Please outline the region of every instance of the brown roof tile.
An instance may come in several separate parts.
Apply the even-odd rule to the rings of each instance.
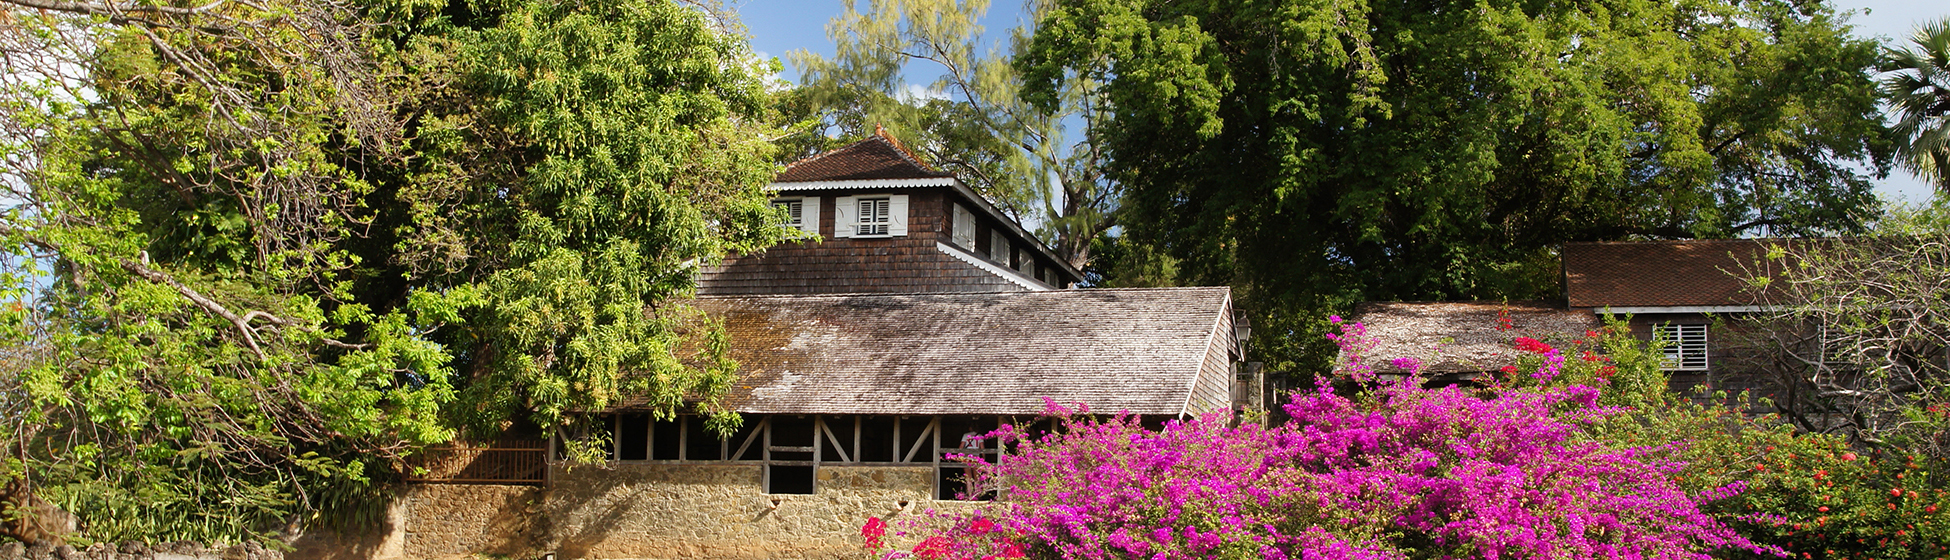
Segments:
[[[931,169],[883,131],[877,131],[874,135],[860,142],[802,159],[789,165],[785,171],[774,182],[796,182],[949,177],[953,174]]]
[[[1771,270],[1765,258],[1770,245],[1789,242],[1781,239],[1746,239],[1633,242],[1567,243],[1562,254],[1568,305],[1575,308],[1707,306],[1752,306],[1758,300],[1741,277],[1753,271]]]
[[[1598,319],[1589,311],[1564,309],[1546,302],[1368,302],[1359,305],[1352,320],[1362,322],[1375,346],[1368,352],[1367,363],[1380,372],[1398,372],[1406,369],[1392,366],[1392,359],[1413,358],[1425,364],[1425,372],[1433,374],[1493,371],[1516,362],[1517,351],[1512,348],[1512,341],[1519,336],[1535,337],[1555,345],[1565,344],[1599,325]],[[1499,316],[1506,312],[1511,324],[1508,330],[1500,329]]]
[[[1184,410],[1208,352],[1228,346],[1211,344],[1224,314],[1230,313],[1230,289],[1220,288],[1103,289],[1026,292],[720,297],[700,297],[695,304],[723,321],[731,337],[731,356],[740,363],[740,376],[726,402],[739,412],[769,414],[984,414],[1033,415],[1045,410],[1044,396],[1062,403],[1082,402],[1099,411],[1175,415]]]

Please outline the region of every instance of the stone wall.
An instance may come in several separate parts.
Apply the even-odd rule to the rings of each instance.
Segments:
[[[553,551],[560,560],[582,558],[695,560],[863,558],[860,528],[873,516],[896,524],[929,522],[929,511],[964,512],[981,504],[931,500],[933,469],[927,466],[820,466],[814,495],[762,494],[760,466],[732,464],[625,464],[568,467],[554,472],[552,487],[431,484],[409,486],[390,511],[388,526],[360,535],[314,532],[299,538],[288,560],[448,559],[482,555],[531,559]],[[890,534],[888,543],[898,546],[913,544]]]
[[[536,556],[536,532],[544,494],[541,488],[525,486],[442,484],[408,485],[389,510],[385,525],[365,532],[308,531],[292,543],[294,550],[286,556],[287,560],[323,560],[436,559],[470,557],[481,554],[520,558]]]
[[[858,558],[861,554],[860,528],[870,516],[893,520],[938,504],[929,498],[933,472],[930,467],[820,467],[815,495],[761,494],[759,465],[684,465],[626,464],[603,467],[579,467],[558,472],[546,509],[548,539],[542,545],[562,558],[650,558],[681,559]]]

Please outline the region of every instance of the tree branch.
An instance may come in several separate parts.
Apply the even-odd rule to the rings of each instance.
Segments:
[[[124,4],[68,2],[41,0],[0,0],[0,2],[30,8],[88,15],[118,15],[128,13],[149,13],[171,15],[195,15],[207,12],[225,3],[227,0],[217,0],[203,6],[192,8],[183,8],[164,6],[151,6],[136,4]]]

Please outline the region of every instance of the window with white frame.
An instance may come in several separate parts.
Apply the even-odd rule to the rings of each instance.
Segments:
[[[851,196],[838,198],[835,207],[835,237],[901,237],[907,235],[907,217],[908,195],[879,195],[875,196]]]
[[[951,226],[951,240],[958,246],[972,250],[975,246],[976,228],[974,215],[964,205],[954,203]]]
[[[1028,248],[1024,248],[1018,251],[1016,269],[1021,272],[1027,275],[1034,276],[1035,260],[1031,252]]]
[[[816,196],[802,198],[785,198],[775,199],[771,202],[774,207],[783,209],[787,217],[783,225],[809,233],[817,234],[819,218],[819,200]]]
[[[1667,324],[1653,325],[1654,340],[1662,343],[1662,369],[1669,371],[1699,371],[1708,369],[1708,333],[1706,324]]]
[[[864,198],[858,200],[858,217],[856,235],[867,236],[888,235],[891,222],[890,209],[890,200],[885,198]]]
[[[1007,238],[998,231],[991,230],[991,235],[989,251],[989,255],[990,259],[1005,266],[1009,266],[1012,252]]]

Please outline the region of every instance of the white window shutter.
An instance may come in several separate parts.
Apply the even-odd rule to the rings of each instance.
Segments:
[[[971,250],[975,249],[975,220],[973,215],[964,205],[954,203],[951,228],[952,241],[959,246]]]
[[[989,252],[990,259],[1005,266],[1009,265],[1011,252],[1007,238],[997,231],[991,230],[991,236]]]
[[[835,209],[835,219],[834,238],[849,238],[854,236],[856,231],[858,206],[857,197],[839,197],[836,202]]]
[[[889,199],[889,216],[890,220],[888,230],[889,236],[906,236],[908,220],[908,195],[891,195]]]
[[[820,206],[821,197],[809,196],[803,199],[802,219],[800,229],[805,232],[816,236],[819,234]]]

